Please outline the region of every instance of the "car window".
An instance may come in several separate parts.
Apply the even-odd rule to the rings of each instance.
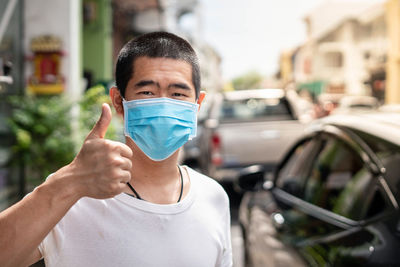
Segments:
[[[361,219],[367,211],[368,205],[367,198],[371,193],[368,194],[373,175],[369,171],[364,165],[357,153],[342,141],[333,137],[325,137],[321,149],[314,161],[305,186],[304,199],[305,200],[320,207],[334,212],[340,215],[356,220]]]
[[[361,138],[376,155],[381,160],[383,160],[389,157],[392,157],[400,154],[400,147],[393,144],[387,141],[369,134],[359,131],[355,130],[351,130],[355,133]]]
[[[270,98],[266,99],[260,98],[253,98],[249,99],[232,100],[224,99],[219,114],[219,118],[221,121],[234,120],[290,120],[294,119],[292,113],[286,100],[282,98]]]
[[[307,177],[308,171],[311,166],[312,160],[316,153],[319,145],[319,139],[309,139],[302,142],[294,149],[278,172],[276,183],[277,187],[289,193],[298,197],[302,197],[304,189],[304,185]]]
[[[385,178],[394,195],[400,200],[400,147],[380,138],[374,136],[363,132],[357,131],[353,131],[362,138],[365,143],[369,146],[374,153],[384,165],[386,171]]]

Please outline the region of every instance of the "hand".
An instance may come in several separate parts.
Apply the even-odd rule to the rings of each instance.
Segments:
[[[89,197],[101,199],[112,197],[122,192],[127,183],[131,178],[131,174],[132,162],[131,164],[132,151],[128,146],[122,143],[104,139],[108,127],[111,121],[112,115],[111,110],[108,104],[103,104],[101,116],[85,140],[80,151],[70,165],[71,170],[83,189],[82,194]]]

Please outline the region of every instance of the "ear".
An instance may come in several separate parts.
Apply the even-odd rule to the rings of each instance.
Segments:
[[[204,99],[206,95],[206,92],[204,91],[200,91],[199,97],[197,101],[197,104],[199,105],[199,109],[200,111],[201,104]]]
[[[122,101],[122,98],[119,91],[117,87],[113,86],[110,90],[110,97],[113,105],[116,111],[119,116],[123,116],[124,112]]]

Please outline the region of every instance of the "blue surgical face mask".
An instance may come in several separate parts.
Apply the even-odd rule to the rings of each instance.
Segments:
[[[130,137],[141,150],[151,159],[155,161],[160,161],[165,159],[172,155],[175,151],[185,144],[188,140],[196,136],[197,122],[197,116],[198,104],[191,103],[186,101],[177,100],[169,98],[150,98],[148,99],[133,100],[129,101],[123,100],[124,112],[124,132],[126,136]]]

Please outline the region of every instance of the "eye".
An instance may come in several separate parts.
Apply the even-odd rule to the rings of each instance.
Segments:
[[[176,92],[172,94],[172,96],[177,97],[187,97],[187,95],[180,93]]]
[[[149,91],[142,91],[137,94],[148,95],[151,96],[149,95],[154,95],[153,92]]]

